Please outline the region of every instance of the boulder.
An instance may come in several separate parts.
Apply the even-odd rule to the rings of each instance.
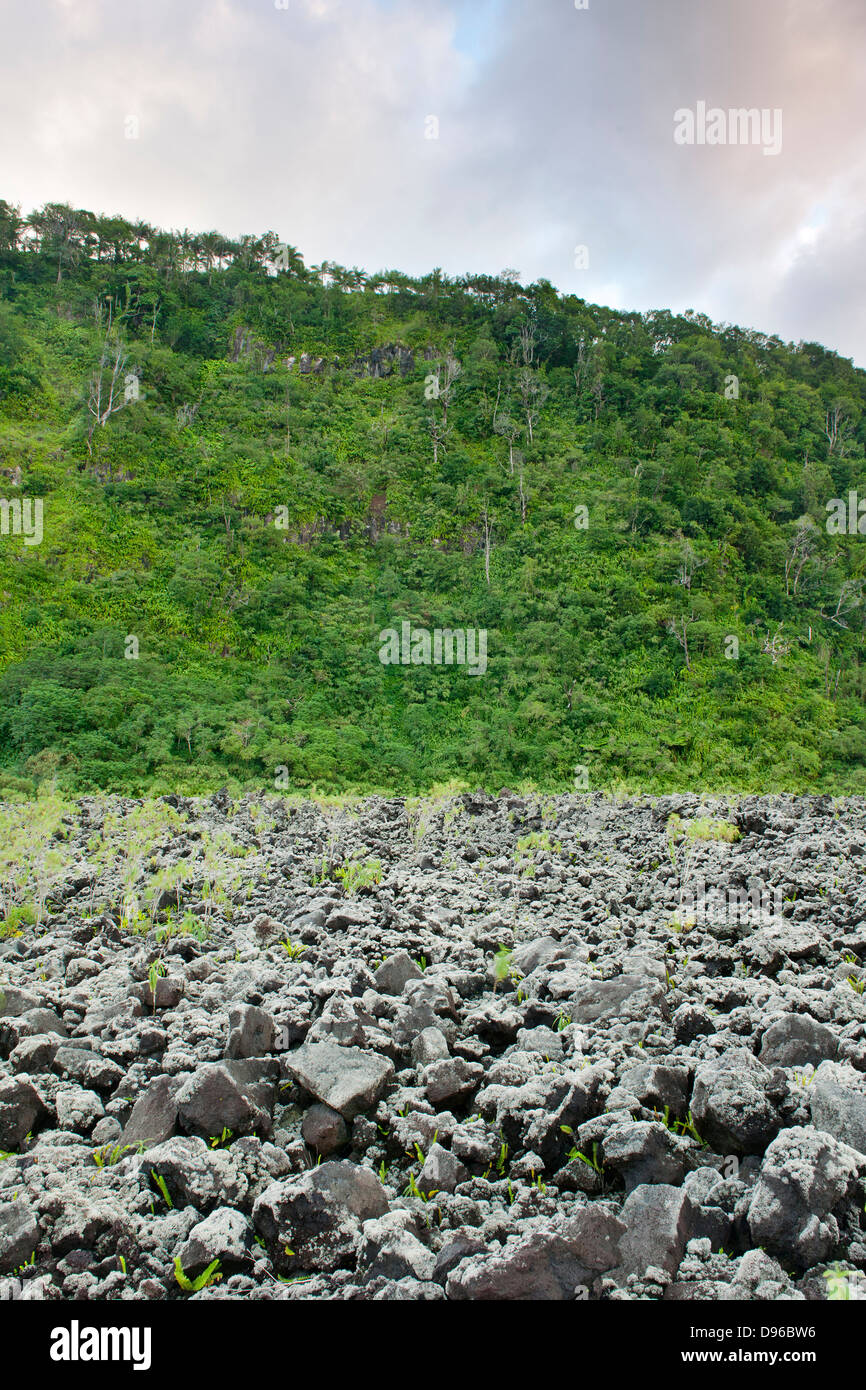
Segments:
[[[338,1112],[348,1121],[373,1107],[381,1097],[394,1075],[393,1062],[377,1054],[353,1047],[343,1047],[327,1038],[317,1042],[306,1043],[285,1057],[285,1068],[309,1094]]]
[[[863,1155],[828,1134],[804,1127],[794,1127],[781,1132],[767,1149],[748,1209],[747,1220],[753,1243],[787,1263],[803,1269],[827,1258],[837,1245],[840,1233],[835,1211],[853,1188],[857,1176],[866,1166]]]

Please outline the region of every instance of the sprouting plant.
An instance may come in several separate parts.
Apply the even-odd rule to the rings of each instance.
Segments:
[[[560,853],[562,847],[560,843],[552,844],[549,832],[545,830],[541,832],[532,832],[517,841],[515,856],[515,867],[520,874],[525,877],[533,877],[535,873],[536,859],[536,852],[551,854]]]
[[[540,1194],[544,1194],[546,1191],[546,1184],[542,1181],[542,1177],[538,1173],[530,1183],[530,1186],[535,1187]]]
[[[698,1142],[702,1148],[709,1147],[707,1143],[699,1134],[695,1125],[691,1110],[689,1110],[686,1120],[679,1120],[674,1122],[674,1128],[679,1130],[680,1134],[684,1135],[688,1134]]]
[[[158,979],[163,977],[167,974],[167,970],[164,961],[160,960],[155,960],[151,965],[148,972],[148,978],[152,1003],[152,1012],[155,1013],[156,1009],[156,987]]]
[[[174,1258],[174,1275],[179,1287],[186,1292],[197,1292],[221,1280],[224,1276],[219,1272],[220,1260],[216,1259],[208,1265],[206,1269],[193,1280],[189,1279],[183,1269],[179,1257]]]
[[[18,1275],[22,1274],[28,1267],[32,1267],[35,1265],[36,1251],[34,1250],[29,1260],[25,1261],[14,1270],[14,1274]]]
[[[131,1149],[141,1153],[146,1146],[141,1142],[137,1144],[107,1145],[94,1151],[93,1156],[94,1162],[97,1168],[111,1167],[120,1162],[126,1152]]]
[[[500,946],[493,959],[494,975],[494,994],[499,983],[506,980],[516,983],[523,978],[522,974],[512,963],[513,950]]]
[[[866,981],[861,980],[852,975],[849,975],[846,982],[852,987],[857,994],[862,995],[866,989]]]
[[[572,1016],[562,1010],[557,1017],[556,1024],[556,1030],[561,1032],[572,1023]]]
[[[212,1149],[228,1147],[233,1136],[233,1130],[223,1127],[222,1131],[220,1136],[212,1136],[209,1141],[210,1146]]]
[[[335,870],[335,877],[341,881],[346,895],[350,897],[363,889],[370,887],[381,882],[382,876],[382,869],[381,862],[377,859],[369,859],[364,861],[354,860],[347,860]]]
[[[506,1163],[509,1150],[507,1143],[503,1141],[501,1145],[499,1154],[496,1165],[497,1170],[500,1175],[504,1173]]]
[[[384,1158],[380,1163],[378,1174],[380,1182],[384,1185],[386,1180],[387,1170]]]
[[[426,1195],[418,1189],[416,1175],[410,1172],[408,1179],[408,1183],[402,1196],[419,1198],[425,1202],[435,1194],[433,1189]]]
[[[512,1184],[510,1180],[508,1180],[507,1185],[507,1191],[508,1201],[509,1205],[512,1205],[516,1199],[513,1189]]]
[[[418,967],[422,973],[426,971],[428,962],[425,955],[421,955],[416,963]]]
[[[173,1209],[173,1203],[164,1177],[157,1173],[155,1169],[151,1169],[151,1176],[160,1192],[169,1209]]]
[[[597,1141],[593,1143],[591,1157],[574,1147],[568,1152],[567,1157],[570,1160],[576,1159],[580,1160],[599,1174],[603,1173],[603,1167],[598,1158],[598,1145]],[[567,1127],[563,1126],[567,1133],[571,1133],[571,1130]]]
[[[118,1258],[122,1273],[125,1278],[127,1274],[127,1270],[125,1257],[121,1253]]]
[[[293,944],[290,938],[286,936],[280,943],[290,960],[295,960],[300,958],[305,952],[307,948],[297,944]]]

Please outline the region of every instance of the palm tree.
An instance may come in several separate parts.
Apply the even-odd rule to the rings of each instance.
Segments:
[[[214,261],[219,259],[222,239],[219,233],[215,231],[203,233],[199,239],[200,251],[203,264],[208,276],[208,284],[212,284],[212,270]]]

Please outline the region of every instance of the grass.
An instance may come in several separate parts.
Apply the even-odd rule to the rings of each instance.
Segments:
[[[93,1156],[94,1162],[97,1168],[111,1167],[119,1163],[128,1151],[132,1150],[138,1153],[143,1152],[146,1146],[143,1142],[135,1144],[113,1145],[106,1145],[94,1151]]]

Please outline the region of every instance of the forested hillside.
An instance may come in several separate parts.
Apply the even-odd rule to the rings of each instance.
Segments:
[[[29,794],[47,780],[68,791],[204,791],[219,786],[417,792],[448,782],[497,787],[866,791],[863,627],[866,544],[852,491],[866,499],[866,374],[818,344],[791,344],[691,314],[612,312],[516,275],[372,274],[327,263],[311,268],[273,233],[241,239],[168,232],[55,204],[30,215],[0,201],[0,795]],[[380,632],[415,628],[487,631],[487,667],[382,664]]]

